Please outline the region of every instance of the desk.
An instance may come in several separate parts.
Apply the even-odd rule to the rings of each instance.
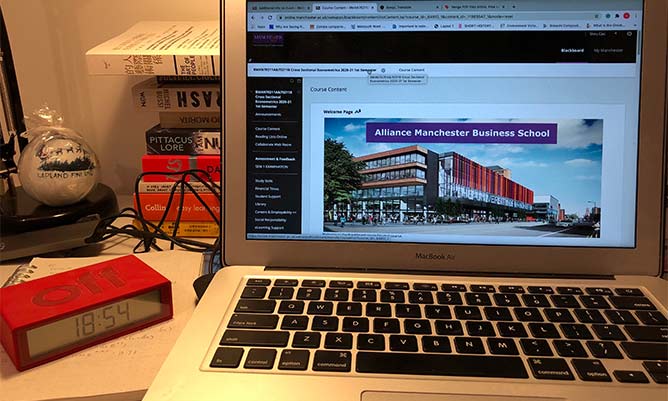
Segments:
[[[22,372],[16,370],[4,351],[0,348],[0,401],[17,401],[63,399],[99,400],[108,401],[140,400],[193,312],[196,300],[192,282],[200,273],[202,254],[183,251],[153,252],[136,255],[142,260],[172,280],[175,312],[173,319],[111,341],[98,345],[38,367]],[[96,258],[75,258],[61,259],[54,262],[70,261],[78,266],[86,265],[102,259],[131,254],[138,240],[131,238],[119,238],[107,241],[94,248],[84,248],[67,253],[68,256],[88,256],[92,253],[101,252]],[[0,284],[4,282],[20,263],[28,263],[27,259],[0,265]],[[49,259],[39,259],[48,265]]]

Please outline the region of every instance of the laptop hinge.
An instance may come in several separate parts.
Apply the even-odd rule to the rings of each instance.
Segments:
[[[475,277],[479,278],[483,277],[496,278],[501,277],[524,278],[561,279],[614,280],[614,275],[573,274],[544,274],[522,273],[476,272],[448,271],[416,270],[412,270],[409,272],[404,271],[400,272],[392,269],[364,268],[337,268],[309,267],[308,269],[291,267],[267,266],[264,270],[278,272],[287,270],[292,271],[303,271],[311,274],[316,272],[357,273],[380,275],[381,274],[392,274],[442,276],[454,276]]]

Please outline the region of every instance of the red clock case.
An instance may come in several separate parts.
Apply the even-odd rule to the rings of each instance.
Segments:
[[[0,289],[0,341],[18,370],[24,370],[56,359],[83,349],[172,318],[173,310],[171,282],[166,278],[136,257],[130,255],[53,275]],[[156,290],[160,290],[161,313],[144,321],[140,321],[90,339],[84,343],[78,343],[40,355],[34,358],[29,357],[26,333],[31,329],[93,309]]]

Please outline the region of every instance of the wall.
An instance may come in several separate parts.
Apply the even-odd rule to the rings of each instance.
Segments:
[[[11,43],[24,111],[28,114],[45,102],[62,113],[67,126],[81,132],[97,153],[102,167],[102,181],[122,196],[132,193],[135,177],[140,171],[140,159],[145,150],[144,131],[158,122],[157,113],[138,112],[133,109],[130,94],[131,86],[147,77],[93,76],[87,74],[84,54],[87,50],[122,32],[137,22],[143,20],[218,20],[221,0],[0,0]]]

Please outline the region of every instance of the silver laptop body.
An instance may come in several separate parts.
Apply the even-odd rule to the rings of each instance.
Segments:
[[[570,400],[666,400],[668,284],[662,278],[668,3],[654,0],[494,1],[262,2],[227,1],[223,4],[225,73],[225,193],[224,268],[216,275],[148,392],[144,400]]]

